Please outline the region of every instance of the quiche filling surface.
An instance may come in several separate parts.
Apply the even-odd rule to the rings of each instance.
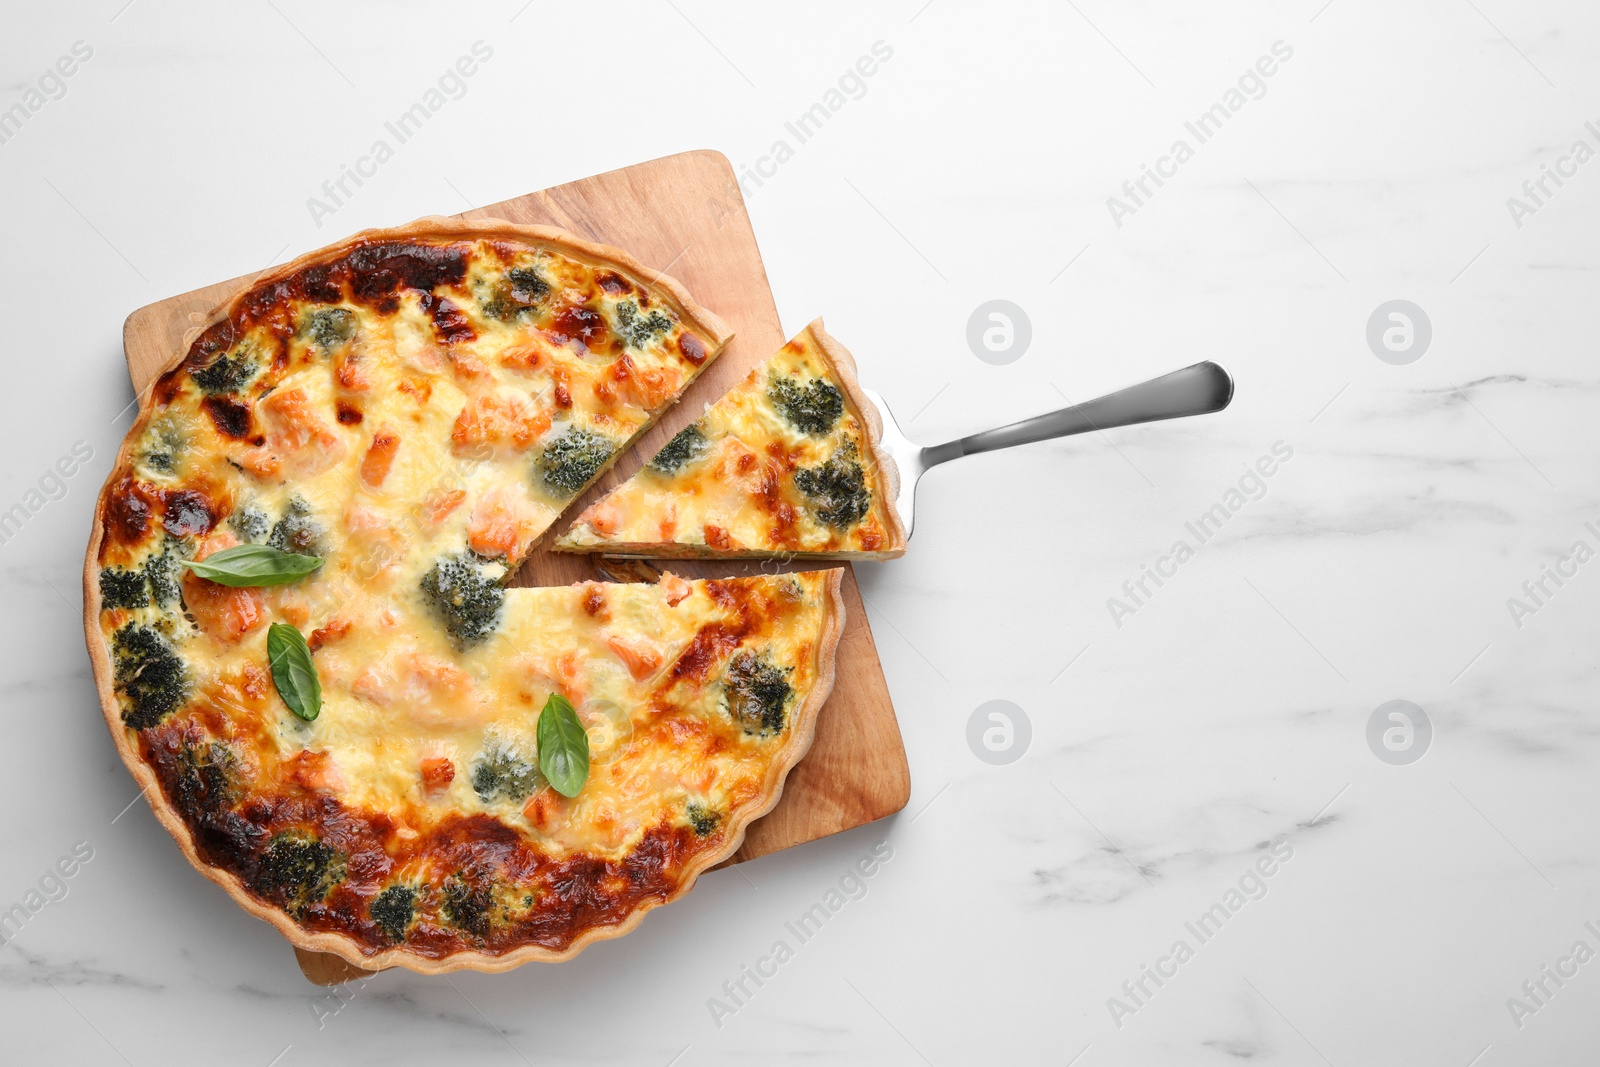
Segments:
[[[487,235],[387,238],[380,234],[296,264],[246,292],[157,383],[102,496],[91,568],[91,649],[98,638],[122,749],[150,770],[201,861],[307,932],[341,934],[364,956],[500,955],[531,946],[557,956],[591,932],[626,924],[644,908],[669,899],[774,798],[830,679],[841,612],[836,571],[736,579],[515,589],[504,582],[554,519],[680,393],[726,341],[720,322],[634,272],[562,241]],[[553,692],[569,699],[589,737],[590,776],[575,797],[557,793],[539,770],[537,720]],[[323,560],[308,577],[272,587],[218,585],[184,565],[250,543]],[[309,722],[291,713],[274,685],[266,634],[274,622],[302,632],[321,687],[320,712]]]

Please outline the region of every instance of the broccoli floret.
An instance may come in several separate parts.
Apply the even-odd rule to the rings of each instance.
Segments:
[[[835,452],[824,464],[813,468],[800,468],[794,475],[794,484],[810,501],[820,521],[831,527],[846,530],[861,520],[870,508],[871,494],[865,483],[864,473],[857,459],[854,445],[849,445]]]
[[[323,900],[331,889],[345,877],[345,860],[337,850],[319,840],[293,833],[282,833],[273,838],[260,858],[253,883],[255,889],[265,898],[284,905],[293,914],[301,913],[308,907]]]
[[[188,445],[188,435],[176,417],[169,413],[153,420],[141,439],[137,457],[140,464],[150,471],[159,474],[172,474],[176,465],[175,457],[183,453]]]
[[[776,375],[770,380],[768,394],[770,399],[787,420],[802,432],[815,435],[827,434],[845,411],[840,391],[828,381],[818,378],[812,379],[805,386],[788,376]]]
[[[523,317],[536,310],[538,306],[551,291],[551,286],[534,267],[515,267],[506,272],[505,276],[488,283],[479,283],[479,297],[484,313],[499,320],[508,321]]]
[[[492,633],[498,625],[505,592],[499,581],[489,575],[475,558],[465,554],[441,556],[421,581],[421,589],[453,638],[462,645],[478,641]]]
[[[206,367],[191,372],[192,379],[207,394],[236,392],[254,377],[258,369],[256,362],[246,353],[221,355]]]
[[[245,542],[252,543],[259,543],[268,537],[272,528],[272,523],[267,513],[262,509],[253,505],[244,505],[233,512],[228,521],[230,525]]]
[[[206,814],[214,813],[232,805],[237,797],[237,758],[231,746],[224,742],[214,741],[207,744],[184,743],[168,788],[180,810],[193,821]]]
[[[134,609],[147,606],[150,601],[149,584],[144,569],[130,570],[114,566],[101,569],[99,583],[103,609],[118,608]]]
[[[114,688],[126,698],[128,706],[122,711],[122,719],[131,729],[142,730],[154,726],[187,699],[188,677],[183,661],[158,631],[144,625],[129,623],[117,631],[113,638]]]
[[[691,801],[686,804],[685,814],[697,835],[703,837],[710,835],[721,821],[721,813],[695,801]]]
[[[356,336],[359,324],[356,315],[348,309],[341,307],[320,307],[311,312],[302,326],[302,332],[308,335],[313,343],[325,353],[333,352]]]
[[[380,926],[391,941],[400,941],[404,939],[406,931],[414,916],[415,891],[410,885],[396,884],[384,889],[369,905],[369,915]]]
[[[743,726],[746,733],[768,735],[781,731],[785,725],[786,707],[794,693],[787,680],[790,670],[772,664],[751,651],[738,653],[731,661],[722,678],[725,706],[732,718]]]
[[[641,314],[639,307],[633,300],[618,302],[615,309],[617,332],[624,337],[630,347],[641,348],[649,344],[652,339],[671,328],[672,320],[659,309],[653,309],[646,314]]]
[[[164,609],[176,603],[180,597],[181,562],[183,555],[180,542],[168,538],[160,551],[149,556],[142,568],[136,570],[114,567],[104,568],[99,576],[103,608],[138,608],[153,605]]]
[[[183,556],[180,550],[182,544],[168,537],[160,553],[151,555],[147,560],[144,569],[154,605],[164,609],[178,602],[181,594],[180,580],[182,576],[181,563]]]
[[[511,286],[511,294],[514,300],[523,304],[537,303],[550,293],[551,289],[550,285],[534,267],[516,267],[508,270],[506,276]]]
[[[588,430],[573,427],[556,438],[545,447],[539,462],[543,482],[550,491],[559,497],[568,498],[580,492],[597,476],[615,451],[615,445],[610,439]]]
[[[514,802],[520,802],[532,794],[540,785],[536,761],[528,759],[523,752],[503,744],[498,739],[490,738],[483,752],[474,763],[472,769],[472,781],[474,789],[482,801],[487,803],[499,797]]]
[[[661,473],[674,473],[704,453],[709,445],[709,441],[697,425],[691,424],[679,432],[649,461],[648,466]]]
[[[444,883],[441,915],[451,924],[471,934],[482,937],[490,931],[493,897],[490,887],[481,880],[471,879],[459,873],[449,877]]]
[[[317,555],[322,532],[320,526],[312,519],[310,505],[296,495],[289,500],[283,516],[273,527],[267,541],[268,546],[287,552],[308,555]]]

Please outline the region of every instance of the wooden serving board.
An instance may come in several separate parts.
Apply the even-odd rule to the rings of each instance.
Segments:
[[[733,341],[641,442],[565,513],[572,516],[633,472],[663,444],[786,340],[735,175],[727,159],[715,151],[697,151],[661,158],[464,213],[466,217],[501,218],[515,223],[555,225],[590,239],[626,249],[648,268],[668,273],[683,283],[696,301],[717,313],[737,332]],[[789,775],[779,806],[749,827],[742,848],[727,862],[737,863],[874,821],[902,809],[909,798],[911,780],[901,737],[854,574],[847,565],[843,591],[848,618],[837,651],[835,690],[820,714],[811,751]],[[134,388],[141,392],[194,338],[219,304],[249,279],[241,277],[160,301],[133,311],[124,324],[124,346]],[[585,557],[552,553],[540,547],[520,571],[514,585],[565,585],[595,577],[593,562]],[[333,984],[366,974],[333,955],[295,950],[302,969],[314,983]],[[670,568],[689,577],[755,573],[759,564],[671,562]],[[547,540],[566,528],[565,518],[553,525]]]

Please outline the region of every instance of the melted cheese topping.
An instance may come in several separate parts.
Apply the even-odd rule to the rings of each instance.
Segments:
[[[196,342],[187,361],[157,382],[154,407],[104,491],[100,622],[128,735],[191,830],[199,853],[308,928],[349,934],[368,953],[395,946],[437,957],[468,947],[498,953],[531,943],[561,949],[591,926],[615,923],[665,897],[694,854],[722,846],[731,825],[771,793],[774,766],[795,738],[790,723],[830,664],[833,602],[828,572],[715,581],[504,590],[502,581],[554,518],[716,353],[668,300],[617,270],[582,263],[550,248],[483,241],[370,247],[255,290]],[[325,560],[311,577],[272,588],[225,588],[180,565],[243,542],[264,542]],[[538,772],[537,717],[555,691],[573,701],[594,755],[589,780],[573,800],[554,792]],[[321,714],[310,723],[293,716],[274,689],[265,649],[268,622],[288,622],[307,635],[322,688]],[[592,895],[574,904],[574,878]]]
[[[553,547],[566,551],[605,551],[621,554],[719,556],[812,555],[842,557],[888,554],[904,547],[890,544],[887,497],[871,440],[810,326],[714,404],[638,473],[585,511]]]
[[[818,650],[829,615],[824,571],[796,575],[647,585],[588,583],[567,587],[506,590],[500,625],[491,637],[462,650],[431,620],[420,597],[386,602],[364,592],[326,617],[337,632],[320,640],[313,656],[323,691],[321,713],[310,723],[291,715],[263,675],[267,658],[264,626],[229,646],[183,647],[197,697],[196,715],[221,724],[220,735],[251,753],[263,791],[299,789],[336,798],[348,808],[386,813],[400,823],[401,833],[421,834],[444,816],[483,811],[528,835],[546,855],[584,854],[620,859],[662,820],[688,826],[690,805],[720,819],[757,799],[786,731],[749,730],[732,712],[723,675],[734,656],[743,651],[774,667],[802,699],[819,675]],[[590,736],[592,774],[577,797],[569,800],[549,790],[538,770],[537,721],[549,695],[558,691],[573,703]],[[289,600],[318,602],[332,590],[315,581],[293,591],[268,593],[266,617],[278,617]],[[704,631],[734,635],[708,659],[698,656],[696,641]],[[448,781],[429,783],[425,766],[450,766]],[[783,711],[792,715],[800,702],[791,695]]]

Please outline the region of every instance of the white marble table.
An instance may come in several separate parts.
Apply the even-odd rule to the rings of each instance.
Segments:
[[[1574,1],[1203,5],[842,3],[780,15],[702,0],[613,5],[602,20],[568,4],[400,5],[374,29],[364,7],[107,1],[12,10],[0,47],[0,156],[4,241],[0,285],[13,372],[1,397],[5,720],[0,908],[22,907],[0,955],[0,1061],[153,1064],[744,1062],[1452,1065],[1595,1063],[1600,1003],[1600,716],[1595,705],[1600,506],[1595,304],[1600,206],[1600,11]],[[130,417],[118,328],[135,305],[273,262],[358,228],[461,209],[673,151],[711,146],[746,171],[751,210],[787,326],[822,312],[914,434],[935,443],[1211,357],[1238,377],[1228,413],[969,458],[927,476],[910,555],[861,573],[916,780],[911,806],[898,818],[708,877],[688,899],[561,968],[433,981],[397,972],[327,994],[303,981],[282,939],[185,866],[117,761],[97,711],[82,645],[76,579],[93,496]],[[1381,361],[1366,340],[1369,316],[1397,298],[1423,309],[1432,342],[1410,363]],[[984,361],[966,343],[969,316],[995,298],[1025,310],[1032,342]],[[1422,708],[1432,736],[1404,751],[1368,745],[1368,719],[1391,699]],[[788,928],[878,847],[880,863],[804,942]],[[1015,705],[1008,758],[967,740],[974,711],[997,699]],[[439,80],[482,41],[472,77]],[[398,137],[388,127],[420,102],[427,115]]]

